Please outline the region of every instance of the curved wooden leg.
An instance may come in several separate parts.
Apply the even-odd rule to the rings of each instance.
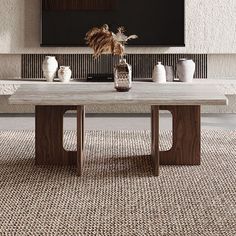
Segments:
[[[168,151],[160,151],[160,163],[163,165],[200,165],[201,140],[201,123],[200,106],[160,106],[160,110],[168,110],[172,113],[173,119],[173,144],[172,148]]]
[[[159,176],[159,164],[164,165],[200,165],[201,139],[201,129],[200,106],[152,106],[151,124],[152,138],[152,161],[153,165],[154,175]],[[168,151],[159,151],[159,110],[167,110],[171,112],[173,117],[173,144],[172,148]]]
[[[36,150],[35,160],[37,165],[77,165],[77,172],[79,176],[82,174],[82,170],[84,157],[84,118],[85,114],[84,110],[84,106],[36,106],[36,140],[35,144]],[[70,110],[77,110],[77,151],[66,151],[63,146],[63,118],[66,111]]]
[[[76,165],[76,152],[70,151],[66,151],[63,146],[63,118],[66,111],[70,110],[74,110],[77,108],[73,106],[36,106],[35,110],[36,120],[35,146],[36,150],[35,159],[37,165]]]

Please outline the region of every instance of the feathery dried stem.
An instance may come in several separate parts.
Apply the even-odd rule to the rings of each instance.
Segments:
[[[126,45],[128,40],[139,38],[138,37],[137,35],[132,35],[128,37],[124,34],[125,30],[125,28],[124,27],[120,27],[119,26],[118,31],[115,35],[113,32],[109,31],[109,26],[106,24],[101,27],[102,28],[95,27],[88,31],[86,34],[85,40],[89,47],[91,47],[94,51],[94,57],[97,58],[102,54],[111,54],[116,55],[123,56],[125,52],[125,43]]]

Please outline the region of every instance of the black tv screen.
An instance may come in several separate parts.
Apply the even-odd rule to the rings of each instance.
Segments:
[[[108,24],[114,33],[119,26],[124,26],[127,30],[126,34],[136,34],[140,37],[136,40],[129,41],[129,45],[142,46],[184,46],[185,42],[184,23],[185,19],[184,8],[184,0],[42,0],[42,46],[85,46],[85,35],[87,31],[93,27]]]

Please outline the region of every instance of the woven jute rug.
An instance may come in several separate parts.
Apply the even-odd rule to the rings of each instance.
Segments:
[[[150,156],[150,131],[122,131],[118,132],[106,131],[90,131],[86,133],[86,150],[87,158],[82,177],[76,177],[75,167],[34,167],[34,131],[5,131],[0,133],[0,235],[125,235],[152,235],[183,236],[187,235],[226,236],[236,236],[236,132],[220,131],[202,131],[202,166],[161,166],[161,177],[153,177],[152,173]],[[65,133],[65,140],[67,148],[73,149],[75,145],[76,132],[70,131]],[[169,133],[164,133],[161,138],[163,150],[170,145]]]

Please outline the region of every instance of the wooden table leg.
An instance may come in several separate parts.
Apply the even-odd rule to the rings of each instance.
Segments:
[[[75,110],[77,107],[65,106],[36,106],[36,131],[35,135],[36,155],[36,165],[72,165],[76,164],[76,152],[70,151],[66,151],[63,146],[63,117],[66,111],[71,110]]]
[[[151,109],[152,110],[151,117],[152,115],[151,121],[152,139],[152,144],[151,149],[152,153],[151,153],[153,168],[153,172],[155,176],[158,176],[159,174],[160,156],[159,158],[159,106],[152,106]]]
[[[36,140],[35,144],[36,150],[36,157],[35,157],[37,165],[77,165],[78,171],[78,175],[81,175],[82,171],[82,166],[84,157],[83,152],[84,154],[84,106],[36,106]],[[77,151],[66,151],[63,146],[63,118],[66,111],[70,110],[77,110]]]
[[[159,164],[164,165],[200,165],[201,141],[201,125],[200,106],[152,106],[151,124],[152,138],[152,158],[154,174],[155,176],[159,176]],[[159,151],[159,110],[167,110],[171,112],[173,117],[173,143],[172,148],[168,151]]]
[[[85,115],[84,106],[78,106],[77,109],[77,172],[78,176],[81,176],[82,172],[84,156],[84,123]]]
[[[167,110],[171,112],[173,117],[173,144],[172,148],[168,151],[160,151],[160,165],[200,165],[201,140],[201,125],[200,106],[160,106],[160,110]]]

